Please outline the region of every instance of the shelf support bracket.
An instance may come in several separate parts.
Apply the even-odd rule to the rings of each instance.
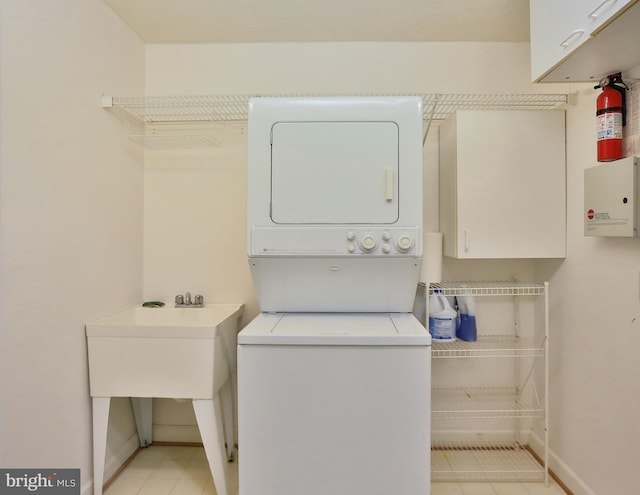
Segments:
[[[113,97],[111,96],[102,95],[101,102],[102,109],[103,108],[112,108],[113,106]]]

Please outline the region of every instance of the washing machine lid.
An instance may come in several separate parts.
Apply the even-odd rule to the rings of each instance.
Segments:
[[[323,345],[340,346],[344,345],[375,346],[428,346],[432,342],[428,332],[411,313],[351,313],[347,314],[323,313],[262,313],[241,331],[238,336],[238,344],[275,345]]]

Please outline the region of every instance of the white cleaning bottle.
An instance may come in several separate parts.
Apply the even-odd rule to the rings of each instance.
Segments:
[[[429,297],[429,331],[434,341],[439,342],[451,342],[456,340],[456,319],[457,313],[450,305],[447,298],[438,291]]]

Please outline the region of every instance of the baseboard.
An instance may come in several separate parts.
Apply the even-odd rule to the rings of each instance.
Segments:
[[[105,464],[105,468],[104,475],[105,485],[124,467],[133,455],[140,447],[138,435],[136,431],[121,447],[116,453],[112,455],[107,451],[107,458]],[[82,495],[89,495],[93,494],[93,476],[82,484],[81,491]]]
[[[573,495],[597,495],[571,468],[549,448],[549,467],[560,481]],[[544,441],[534,432],[530,432],[529,447],[542,459],[544,455]]]
[[[154,424],[152,432],[153,434],[153,442],[169,442],[174,443],[178,442],[197,443],[203,442],[197,425],[166,425]]]

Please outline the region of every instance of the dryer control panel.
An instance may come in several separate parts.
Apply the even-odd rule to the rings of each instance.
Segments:
[[[387,227],[365,226],[325,227],[301,227],[254,227],[250,233],[251,251],[255,256],[284,255],[311,255],[325,256],[329,255],[408,256],[414,256],[422,249],[420,230],[417,226],[413,227]]]

